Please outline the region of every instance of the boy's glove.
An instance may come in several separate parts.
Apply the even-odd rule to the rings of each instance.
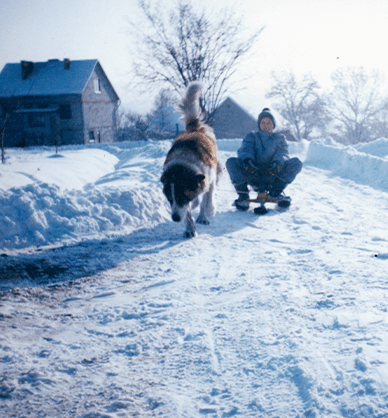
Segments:
[[[270,164],[268,170],[269,174],[272,176],[278,175],[280,171],[280,167],[279,163],[275,162],[274,162]]]
[[[250,160],[249,158],[244,160],[244,166],[245,170],[249,172],[250,174],[254,174],[257,170],[257,168],[251,159]]]

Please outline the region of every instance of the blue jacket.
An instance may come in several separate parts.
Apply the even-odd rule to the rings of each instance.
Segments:
[[[243,160],[250,159],[258,166],[276,162],[282,167],[289,157],[288,145],[283,134],[275,133],[267,133],[260,130],[259,131],[250,133],[246,136],[237,152],[238,157]]]

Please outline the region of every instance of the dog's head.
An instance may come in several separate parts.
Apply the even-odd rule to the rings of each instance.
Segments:
[[[161,178],[163,185],[163,192],[171,205],[172,211],[172,219],[177,222],[178,222],[185,218],[190,203],[203,191],[205,183],[205,175],[195,173],[195,171],[187,167],[180,165],[175,165],[165,170]]]

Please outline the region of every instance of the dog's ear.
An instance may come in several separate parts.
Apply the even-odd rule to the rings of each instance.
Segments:
[[[196,176],[196,180],[198,185],[205,179],[205,176],[201,174]]]

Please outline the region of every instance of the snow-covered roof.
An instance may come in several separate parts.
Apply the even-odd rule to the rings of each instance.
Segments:
[[[22,63],[7,63],[0,74],[0,97],[11,98],[9,97],[30,96],[63,95],[72,94],[81,94],[85,87],[93,71],[98,63],[96,58],[91,60],[81,60],[71,61],[69,68],[65,69],[64,61],[56,60],[50,60],[46,62],[39,62],[33,63],[33,69],[26,79],[22,79]]]

